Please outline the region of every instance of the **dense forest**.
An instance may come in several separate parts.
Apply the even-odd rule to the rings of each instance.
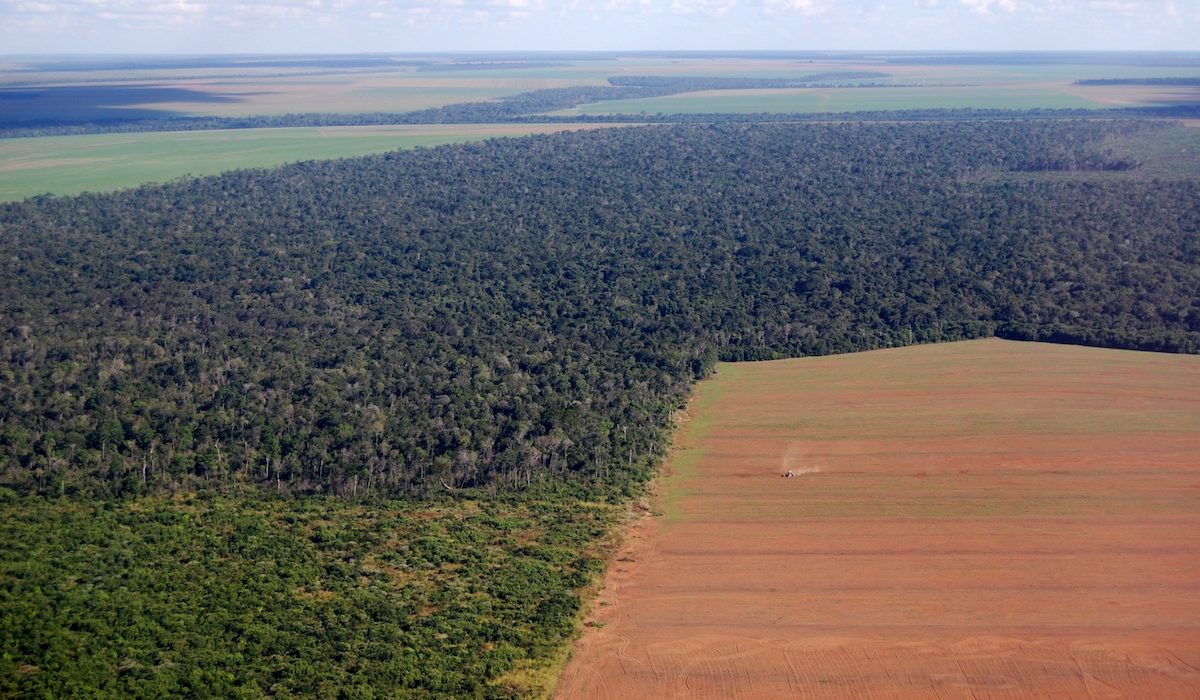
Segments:
[[[1155,181],[1124,175],[1078,180],[1072,172],[1134,169],[1137,163],[1108,151],[1105,139],[1159,127],[1137,122],[1010,122],[991,123],[661,126],[558,134],[240,172],[111,194],[39,199],[0,207],[0,332],[0,483],[24,492],[109,496],[202,486],[257,484],[272,490],[357,496],[488,490],[562,489],[617,497],[645,478],[666,443],[673,414],[715,362],[837,352],[992,335],[1184,352],[1200,351],[1200,183],[1187,179]]]

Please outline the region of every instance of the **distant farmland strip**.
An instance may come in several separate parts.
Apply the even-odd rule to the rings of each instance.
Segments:
[[[572,87],[541,89],[492,100],[459,103],[402,113],[376,112],[355,114],[325,113],[266,115],[243,117],[180,117],[164,119],[155,118],[130,120],[114,119],[73,122],[58,120],[10,122],[5,126],[0,125],[0,136],[21,137],[93,133],[269,128],[304,126],[310,127],[498,123],[518,121],[523,116],[564,109],[587,103],[644,98],[672,94],[675,90],[664,88],[596,86],[576,86]]]
[[[348,157],[401,149],[474,141],[490,138],[593,128],[601,125],[580,123],[565,124],[484,124],[366,127],[297,128],[152,133],[135,135],[103,134],[0,140],[0,201],[13,201],[40,194],[68,195],[86,191],[104,192],[191,175],[209,175],[240,168],[269,167],[296,161]]]
[[[305,127],[370,126],[591,121],[653,121],[663,123],[687,121],[799,121],[834,118],[862,120],[931,120],[1104,117],[1194,118],[1200,116],[1200,100],[1186,99],[1155,102],[1139,97],[1103,102],[1084,95],[1041,85],[1021,88],[962,85],[924,85],[846,80],[838,83],[746,78],[629,76],[610,78],[611,86],[585,85],[535,90],[489,100],[457,103],[404,112],[304,112],[234,116],[192,116],[116,118],[0,120],[0,139],[109,133],[129,133]],[[826,73],[819,76],[866,75],[870,73]],[[26,94],[15,90],[8,95]]]
[[[1040,87],[1019,88],[983,87],[882,87],[874,89],[804,88],[737,90],[706,90],[670,95],[584,104],[561,113],[570,115],[620,113],[628,114],[733,113],[761,112],[766,113],[827,113],[890,110],[925,110],[966,108],[1008,110],[1035,109],[1079,109],[1100,108],[1105,106],[1087,98]]]
[[[863,86],[862,80],[891,78],[890,74],[877,72],[857,71],[830,72],[786,78],[764,78],[725,76],[615,76],[609,79],[609,83],[615,86],[671,89],[677,92],[690,92],[702,90],[823,87],[829,87],[836,83],[842,86]],[[865,84],[871,86],[883,86],[892,84],[875,82]]]
[[[1160,77],[1158,78],[1122,78],[1088,79],[1075,81],[1074,85],[1101,86],[1126,86],[1131,85],[1154,86],[1200,86],[1200,77]]]
[[[992,120],[1099,119],[1200,119],[1200,103],[1109,108],[1091,107],[1061,108],[910,108],[793,112],[751,111],[763,105],[747,104],[729,106],[731,111],[634,112],[629,110],[607,112],[587,105],[555,112],[490,118],[483,114],[470,121],[467,114],[437,122],[415,118],[409,113],[392,114],[386,113],[344,114],[313,113],[241,118],[205,117],[77,124],[27,128],[0,129],[0,141],[7,139],[81,135],[264,129],[405,126],[458,126],[476,124],[621,124],[644,123],[672,124],[689,123],[776,123],[841,121],[878,122],[924,121],[939,122]]]

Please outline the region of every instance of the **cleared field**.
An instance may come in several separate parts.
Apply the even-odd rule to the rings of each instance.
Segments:
[[[0,123],[45,119],[70,120],[138,119],[183,116],[236,117],[318,112],[330,113],[405,112],[456,103],[484,101],[552,85],[554,81],[532,80],[456,80],[350,76],[342,80],[292,79],[252,80],[240,78],[215,81],[196,80],[173,82],[21,88],[0,93],[0,103],[4,108]]]
[[[1105,94],[1106,103],[1084,96],[1082,89],[1072,93],[1062,90],[1036,86],[1020,87],[967,86],[962,87],[828,88],[734,90],[711,90],[654,98],[617,100],[581,105],[555,114],[626,114],[729,113],[752,112],[779,113],[842,112],[913,109],[973,108],[988,109],[1077,108],[1097,108],[1112,106],[1111,91]]]
[[[206,101],[170,102],[131,105],[136,109],[150,109],[191,116],[244,116],[315,112],[353,113],[376,112],[404,112],[458,103],[484,101],[534,90],[583,84],[603,84],[603,80],[566,77],[546,77],[514,71],[509,74],[497,75],[498,71],[481,71],[461,74],[403,74],[359,76],[262,80],[238,79],[215,82],[188,81],[177,86],[202,92],[214,98]]]
[[[318,112],[333,113],[404,112],[458,103],[483,101],[539,89],[586,84],[606,84],[604,77],[587,70],[526,69],[506,71],[416,72],[407,69],[382,72],[325,72],[296,74],[238,70],[187,72],[160,70],[41,74],[0,72],[0,123],[45,119],[58,120],[127,119],[191,116],[236,117]]]
[[[1155,105],[1184,104],[1200,102],[1200,88],[1190,87],[1122,86],[1074,85],[1063,89],[1066,93],[1071,94],[1100,103],[1105,106],[1118,107],[1137,105]]]
[[[0,140],[0,201],[12,201],[47,193],[63,195],[114,190],[191,175],[207,175],[240,168],[273,166],[295,161],[355,156],[406,148],[465,142],[504,136],[513,136],[609,126],[584,124],[469,124],[463,125],[295,128],[87,135]]]
[[[608,77],[625,75],[746,77],[800,79],[817,74],[865,71],[888,74],[878,80],[917,86],[891,92],[828,90],[753,98],[732,93],[693,95],[656,100],[586,106],[575,113],[726,111],[835,111],[976,106],[981,107],[1069,107],[1143,103],[1158,99],[1162,91],[1071,86],[1078,79],[1195,76],[1198,67],[1145,65],[1112,54],[1110,63],[1047,62],[985,63],[925,62],[920,56],[904,54],[850,55],[820,59],[776,56],[625,56],[596,54],[523,67],[426,71],[378,56],[359,65],[317,61],[297,65],[199,64],[189,67],[130,63],[119,69],[103,62],[79,62],[75,70],[48,69],[38,61],[11,60],[0,64],[0,123],[43,119],[68,120],[147,118],[184,115],[233,117],[311,112],[403,112],[461,102],[481,101],[532,90],[577,85],[606,85]]]
[[[484,101],[525,91],[523,87],[515,84],[506,86],[497,80],[486,84],[473,84],[467,81],[451,86],[439,81],[417,81],[408,78],[374,78],[356,78],[341,82],[314,82],[305,80],[262,82],[240,80],[222,83],[188,84],[188,88],[200,90],[219,99],[201,102],[166,102],[135,105],[136,108],[166,111],[176,115],[233,117],[315,112],[347,113],[380,112],[404,112],[464,102]]]
[[[864,71],[888,73],[896,81],[905,83],[954,84],[989,84],[1056,83],[1061,85],[1082,79],[1099,78],[1183,77],[1197,75],[1197,68],[1121,63],[1119,55],[1113,54],[1113,63],[988,63],[920,62],[914,55],[896,54],[879,54],[873,61],[860,58],[817,60],[803,58],[743,57],[714,57],[659,59],[623,58],[610,62],[609,76],[623,74],[689,76],[726,76],[794,78],[829,72]]]
[[[1196,68],[1124,65],[1038,64],[912,64],[887,62],[712,59],[637,66],[618,63],[616,74],[694,75],[793,78],[829,72],[868,71],[887,73],[890,77],[878,81],[902,84],[893,88],[838,88],[746,90],[712,90],[660,97],[586,104],[556,114],[717,113],[759,112],[772,113],[844,112],[910,109],[974,108],[985,109],[1082,108],[1167,104],[1200,101],[1200,89],[1141,86],[1077,86],[1075,80],[1098,78],[1168,77],[1196,75]]]
[[[584,636],[557,687],[560,698],[716,697],[1184,698],[1200,693],[1200,357],[985,340],[830,357],[728,365],[698,388],[661,487],[665,517],[640,519],[609,572]]]

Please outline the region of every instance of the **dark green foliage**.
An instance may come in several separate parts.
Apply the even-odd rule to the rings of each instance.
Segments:
[[[1119,160],[1102,146],[1109,139],[1153,128],[1135,123],[998,122],[965,124],[738,125],[621,129],[528,138],[232,174],[109,195],[33,201],[0,208],[0,274],[8,283],[0,304],[0,444],[4,483],[31,492],[120,496],[158,489],[255,483],[274,489],[362,495],[440,492],[465,488],[559,490],[613,497],[633,491],[662,454],[673,413],[715,362],[837,352],[992,335],[1193,352],[1200,348],[1200,184],[1193,180],[1069,179],[1054,163],[1087,171]],[[1044,180],[1023,173],[1044,167],[1059,171]]]
[[[0,509],[0,638],[5,640],[0,663],[0,697],[259,697],[265,695],[316,697],[510,697],[540,690],[502,679],[516,668],[553,666],[555,653],[571,636],[579,603],[575,591],[604,561],[594,550],[612,512],[563,500],[552,505],[462,502],[438,506],[380,502],[368,510],[325,499],[285,501],[162,498],[101,505],[31,499]]]

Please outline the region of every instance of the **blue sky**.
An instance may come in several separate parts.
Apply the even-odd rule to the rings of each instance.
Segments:
[[[236,52],[377,52],[493,50],[642,50],[665,49],[736,50],[770,49],[791,50],[1200,50],[1200,0],[565,0],[264,0],[0,0],[0,53],[213,53]]]

